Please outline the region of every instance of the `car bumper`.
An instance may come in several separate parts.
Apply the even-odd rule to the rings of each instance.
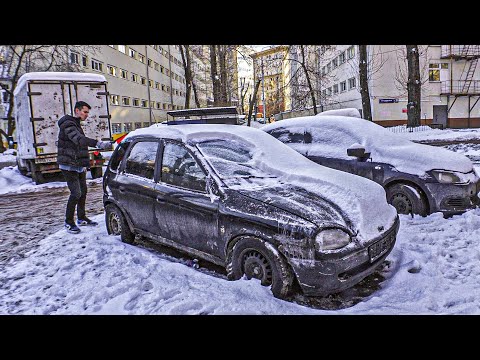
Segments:
[[[353,286],[372,273],[381,264],[391,251],[396,241],[396,237],[399,227],[399,221],[398,216],[394,224],[382,237],[368,242],[368,246],[364,248],[335,259],[321,260],[301,260],[297,259],[291,262],[293,268],[300,286],[304,294],[308,296],[325,296],[329,294],[340,292]]]
[[[476,182],[463,185],[461,184],[450,184],[428,183],[426,185],[431,195],[430,211],[431,213],[439,211],[446,214],[462,213],[479,205],[480,200],[478,197],[478,193],[480,190],[480,180]]]

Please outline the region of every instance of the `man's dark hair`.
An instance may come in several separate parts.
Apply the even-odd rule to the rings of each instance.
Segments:
[[[77,101],[75,105],[74,109],[77,109],[82,110],[82,109],[84,106],[88,108],[89,109],[91,109],[91,106],[87,103],[83,101]]]

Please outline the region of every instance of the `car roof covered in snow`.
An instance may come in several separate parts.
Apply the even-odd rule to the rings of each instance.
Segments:
[[[98,74],[75,72],[30,72],[21,76],[14,91],[14,95],[16,95],[28,81],[74,81],[97,82],[106,82],[105,76]]]

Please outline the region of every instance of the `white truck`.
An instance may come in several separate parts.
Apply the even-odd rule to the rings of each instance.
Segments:
[[[44,182],[44,174],[60,172],[57,161],[58,120],[66,114],[74,116],[74,106],[77,101],[86,101],[91,107],[89,116],[82,127],[86,136],[95,139],[106,141],[112,140],[107,87],[107,81],[103,75],[87,73],[71,72],[31,72],[24,75],[20,78],[14,92],[14,109],[16,125],[17,163],[19,171],[24,175],[31,176],[37,185]],[[102,177],[102,167],[105,162],[100,149],[90,149],[90,166],[92,178]]]

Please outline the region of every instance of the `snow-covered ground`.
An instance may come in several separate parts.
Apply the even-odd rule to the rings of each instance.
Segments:
[[[437,213],[425,218],[401,215],[401,226],[395,247],[389,256],[390,266],[383,274],[385,278],[380,289],[354,306],[341,310],[319,310],[274,298],[268,288],[261,286],[257,280],[228,281],[223,276],[191,267],[184,261],[145,248],[123,244],[118,237],[107,235],[103,215],[94,216],[100,226],[84,229],[79,235],[72,235],[62,230],[42,240],[39,245],[22,259],[10,264],[0,276],[0,313],[5,314],[480,314],[480,286],[478,280],[480,276],[480,208],[458,216],[447,219]]]
[[[274,298],[268,288],[262,287],[257,280],[227,281],[224,276],[207,269],[195,269],[184,260],[141,246],[133,246],[122,243],[119,238],[107,234],[103,214],[92,218],[100,223],[98,227],[82,228],[82,233],[75,235],[69,234],[63,229],[45,238],[23,258],[12,259],[0,275],[0,314],[480,314],[480,208],[446,219],[439,212],[424,218],[400,215],[401,224],[395,247],[387,258],[389,265],[382,273],[384,280],[380,283],[381,287],[355,305],[341,310],[321,310]],[[19,174],[15,166],[0,169],[0,193],[31,191],[38,188],[30,179]],[[480,157],[480,151],[468,144],[453,150]],[[440,138],[434,134],[440,129],[422,133],[423,138]],[[476,131],[450,131],[467,137]],[[57,184],[44,184],[39,186],[65,186],[64,182]]]

